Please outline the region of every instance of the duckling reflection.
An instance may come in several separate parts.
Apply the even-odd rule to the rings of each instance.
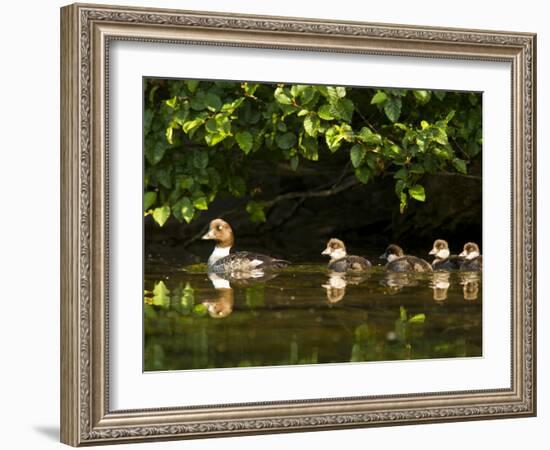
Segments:
[[[391,295],[397,294],[399,292],[404,288],[410,286],[414,286],[418,285],[418,280],[413,277],[411,273],[403,272],[386,272],[384,277],[379,283],[387,288],[387,293]]]
[[[463,287],[463,294],[464,300],[471,301],[475,301],[478,299],[479,291],[479,286],[480,276],[479,272],[469,272],[460,274],[460,282]]]
[[[448,290],[450,286],[450,272],[434,272],[431,286],[433,290],[433,299],[437,302],[441,302],[446,300],[448,295]]]
[[[365,273],[361,274],[348,274],[341,272],[331,271],[328,276],[329,276],[328,283],[322,284],[322,287],[325,288],[327,297],[329,304],[334,304],[340,302],[345,296],[347,285],[356,285],[360,284],[369,278],[369,275]]]

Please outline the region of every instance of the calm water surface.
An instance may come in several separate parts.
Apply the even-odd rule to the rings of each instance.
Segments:
[[[144,370],[149,371],[373,361],[482,356],[482,290],[480,274],[475,273],[387,274],[382,267],[377,267],[367,276],[331,274],[325,266],[309,265],[293,266],[273,276],[254,279],[225,279],[207,274],[205,265],[173,270],[146,268],[144,300]]]

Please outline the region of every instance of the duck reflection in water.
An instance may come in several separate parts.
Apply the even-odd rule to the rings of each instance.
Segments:
[[[327,300],[329,304],[335,304],[341,301],[345,297],[347,285],[358,285],[365,281],[369,278],[369,274],[365,273],[349,274],[333,271],[328,274],[328,282],[321,285],[326,291]]]
[[[478,300],[479,290],[480,272],[467,272],[460,275],[460,282],[463,287],[463,292],[464,300],[470,301],[474,301]]]
[[[419,283],[418,279],[415,278],[412,273],[402,272],[386,272],[384,278],[379,282],[382,286],[386,287],[388,294],[393,295],[399,293],[403,288],[411,286],[417,286]]]
[[[431,286],[433,290],[433,299],[437,302],[442,302],[447,300],[448,294],[448,290],[450,286],[450,273],[442,271],[440,272],[434,272],[432,281]]]
[[[253,285],[262,283],[277,277],[278,273],[264,273],[260,275],[256,274],[254,276],[249,273],[247,277],[243,272],[231,274],[232,273],[206,273],[212,284],[216,293],[216,298],[208,299],[201,302],[207,309],[209,315],[213,318],[224,318],[230,315],[233,311],[234,299],[234,292],[232,285],[238,287],[249,287]]]
[[[216,294],[216,298],[206,299],[200,303],[206,308],[210,317],[218,319],[219,318],[224,318],[230,315],[233,311],[234,299],[234,292],[231,286],[230,281],[214,273],[208,273],[208,277],[212,283]]]

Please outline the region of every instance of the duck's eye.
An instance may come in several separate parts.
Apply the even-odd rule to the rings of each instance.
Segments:
[[[222,230],[222,226],[220,225],[218,225],[217,228],[218,231],[221,231]]]

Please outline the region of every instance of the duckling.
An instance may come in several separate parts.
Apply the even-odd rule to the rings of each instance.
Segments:
[[[393,272],[432,272],[433,270],[431,265],[426,261],[417,257],[409,255],[405,255],[401,247],[392,243],[387,248],[384,254],[379,257],[387,260],[386,270]]]
[[[428,254],[436,256],[432,263],[432,268],[435,270],[450,270],[459,269],[463,259],[456,255],[451,255],[447,241],[440,239],[438,239],[434,242],[432,250]]]
[[[362,257],[353,255],[347,255],[346,249],[344,243],[338,239],[333,238],[328,241],[326,249],[320,254],[325,255],[329,255],[331,258],[327,268],[336,272],[357,271],[367,271],[372,265],[368,260]]]
[[[477,243],[469,242],[464,245],[463,252],[458,255],[464,258],[464,260],[460,267],[461,270],[468,271],[482,271],[482,256],[479,249]]]
[[[244,251],[242,252],[230,253],[231,248],[234,244],[234,234],[230,225],[224,220],[218,218],[211,221],[209,227],[209,231],[201,238],[205,240],[216,240],[216,245],[208,260],[208,272],[217,273],[234,273],[249,274],[252,276],[262,276],[264,270],[269,270],[283,268],[289,265],[290,262],[261,254]]]

